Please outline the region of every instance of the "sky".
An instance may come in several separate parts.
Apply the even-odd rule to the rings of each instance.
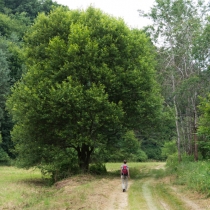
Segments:
[[[99,8],[104,12],[118,18],[118,17],[123,18],[125,22],[129,27],[134,28],[138,28],[140,29],[147,25],[151,23],[147,18],[140,17],[139,14],[137,10],[139,9],[145,11],[145,12],[149,11],[150,7],[154,4],[155,0],[54,0],[59,4],[65,5],[67,6],[71,9],[85,9],[89,6],[91,5],[95,7],[95,8]]]

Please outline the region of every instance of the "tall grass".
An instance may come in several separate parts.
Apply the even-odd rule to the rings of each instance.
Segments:
[[[45,183],[41,176],[41,175],[40,171],[36,170],[26,170],[18,169],[14,167],[5,167],[1,166],[0,169],[0,177],[1,175],[0,184],[0,204],[1,208],[6,209],[23,209],[28,206],[32,205],[33,203],[37,203],[41,200],[43,200],[43,196],[44,194],[44,199],[48,199],[46,198],[50,196],[46,193],[47,188],[45,187]]]
[[[177,180],[176,178],[176,183],[179,184],[187,185],[188,187],[189,188],[205,194],[209,197],[210,195],[210,162],[208,161],[202,161],[198,162],[183,162],[177,165],[175,169],[177,169],[172,171],[175,175],[176,173]]]

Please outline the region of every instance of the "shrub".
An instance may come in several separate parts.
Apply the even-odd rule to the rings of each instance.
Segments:
[[[134,161],[141,162],[146,161],[148,158],[146,153],[142,150],[138,150],[136,157],[136,160]]]
[[[146,175],[144,173],[140,173],[140,169],[135,167],[130,167],[129,169],[131,178],[134,179],[138,179],[143,177]]]
[[[165,159],[170,155],[175,154],[177,151],[176,143],[174,139],[173,141],[165,142],[163,147],[161,149],[161,156]]]
[[[0,165],[6,165],[10,164],[10,159],[8,155],[2,148],[1,146],[0,148]]]
[[[47,155],[46,159],[42,159],[42,160],[39,166],[37,166],[45,177],[48,176],[51,178],[52,183],[56,182],[63,179],[73,175],[76,174],[80,173],[77,156],[75,154],[73,150],[69,148],[65,150],[58,148],[54,148],[48,148],[47,151],[48,157]]]
[[[98,174],[96,175],[106,174],[107,172],[107,170],[105,164],[99,163],[94,163],[96,164],[91,164],[89,168],[89,172],[92,174]]]

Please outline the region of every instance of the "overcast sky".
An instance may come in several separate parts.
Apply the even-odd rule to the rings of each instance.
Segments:
[[[144,18],[139,17],[138,11],[136,10],[140,9],[146,11],[148,11],[153,4],[154,4],[155,0],[55,0],[57,3],[68,6],[71,9],[85,9],[89,6],[91,5],[97,8],[99,8],[106,13],[107,13],[116,17],[120,17],[123,18],[126,24],[131,27],[140,28],[149,24],[151,22],[150,21]]]

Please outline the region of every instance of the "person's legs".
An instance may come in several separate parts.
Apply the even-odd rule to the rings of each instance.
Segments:
[[[124,193],[125,190],[125,176],[121,175],[122,187]]]
[[[127,189],[128,185],[128,176],[123,176],[122,174],[121,178],[122,182],[122,187],[124,193]]]
[[[127,190],[128,184],[128,176],[125,176],[124,182],[124,186],[125,188],[123,189]]]

